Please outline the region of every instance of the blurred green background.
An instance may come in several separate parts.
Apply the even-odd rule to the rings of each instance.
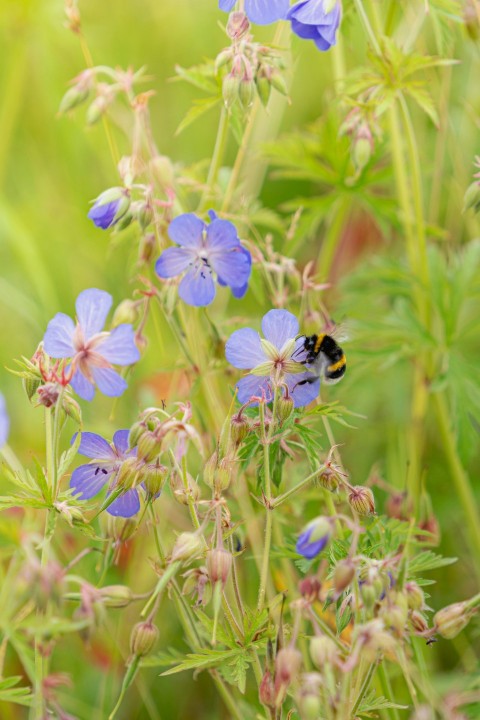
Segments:
[[[137,248],[128,238],[112,247],[108,233],[95,228],[87,218],[89,202],[104,189],[119,182],[110,156],[102,123],[86,129],[83,108],[66,117],[57,116],[58,106],[70,80],[85,67],[78,39],[66,28],[63,4],[60,0],[0,0],[0,39],[2,50],[0,69],[0,302],[1,306],[0,381],[12,419],[11,445],[26,463],[34,452],[41,457],[43,450],[42,416],[27,402],[18,380],[7,372],[16,357],[32,355],[50,319],[58,310],[72,315],[77,294],[86,287],[100,287],[111,292],[116,303],[128,294]],[[217,54],[226,42],[215,0],[86,0],[80,3],[83,31],[96,64],[138,68],[145,65],[151,78],[145,87],[157,91],[150,105],[157,146],[176,163],[188,165],[204,160],[213,147],[218,119],[216,109],[177,137],[175,131],[193,99],[202,95],[184,84],[170,82],[176,63],[187,67]],[[480,94],[479,45],[469,40],[462,26],[452,24],[450,36],[439,38],[436,28],[427,26],[419,45],[433,53],[443,41],[443,49],[462,62],[453,69],[435,75],[430,87],[445,127],[445,139],[439,159],[434,126],[420,114],[414,114],[427,196],[440,181],[439,207],[435,221],[444,231],[439,243],[447,252],[478,235],[478,221],[461,214],[463,193],[471,181],[473,156],[480,152]],[[327,395],[368,419],[358,420],[356,432],[340,428],[336,441],[344,443],[343,460],[361,484],[380,457],[401,490],[405,469],[397,464],[395,453],[408,417],[407,366],[376,368],[355,348],[354,336],[348,346],[349,368],[345,381]],[[429,429],[428,486],[442,531],[441,552],[460,558],[457,564],[431,574],[438,582],[435,608],[474,593],[477,586],[471,573],[461,511],[454,497],[434,428]],[[282,107],[282,115],[263,118],[266,129],[282,132],[302,127],[322,114],[333,100],[333,54],[320,54],[309,44],[293,40],[294,72],[290,106]],[[158,680],[155,671],[143,681],[158,705],[157,710],[124,710],[123,718],[221,718],[223,711],[207,677],[202,676],[195,682],[184,675]],[[78,638],[63,644],[56,654],[55,667],[70,666],[73,653],[79,656],[76,685],[66,706],[80,717],[103,718],[96,679],[99,668],[110,667],[101,645],[107,646],[117,631],[112,627],[95,641],[91,655],[83,654]],[[130,425],[144,399],[150,397],[141,382],[157,371],[175,366],[177,349],[168,335],[159,354],[154,340],[135,374],[132,390],[117,403],[116,421]],[[442,643],[430,653],[430,661],[442,674],[476,665],[472,647],[463,634],[452,643]],[[269,180],[261,192],[264,203],[272,208],[300,193],[316,192],[308,183]],[[359,29],[347,16],[342,40],[349,68],[365,62],[367,45]],[[107,419],[112,404],[101,396],[85,409],[86,426],[109,434],[112,428]],[[401,238],[388,234],[361,258],[347,262],[348,274],[373,254],[402,256]],[[173,621],[162,628],[164,647],[177,644],[179,629]],[[350,312],[355,321],[355,310],[337,288],[332,312]],[[317,257],[321,232],[301,252],[304,261]],[[479,453],[475,450],[469,467],[478,497]],[[107,673],[99,691],[104,697],[116,692]],[[366,288],[366,307],[374,307],[375,287]],[[271,41],[273,28],[260,29],[255,35]],[[120,152],[128,152],[128,141],[118,134]],[[21,717],[5,706],[1,719]],[[420,10],[424,1],[411,0],[407,7]],[[473,643],[478,640],[478,623],[469,636]],[[110,578],[134,581],[135,573],[130,569],[126,577]],[[143,559],[133,557],[130,568]],[[442,178],[434,175],[442,166]]]

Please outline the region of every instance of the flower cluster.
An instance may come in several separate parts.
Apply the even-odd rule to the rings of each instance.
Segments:
[[[183,275],[179,288],[179,296],[186,303],[193,306],[205,306],[210,304],[215,296],[215,281],[222,286],[229,286],[235,298],[242,298],[246,292],[251,271],[251,254],[241,245],[235,226],[230,222],[218,218],[214,212],[209,211],[211,222],[207,225],[196,215],[189,213],[179,216],[170,223],[168,231],[170,237],[179,247],[167,248],[156,262],[155,271],[160,278],[165,279]]]
[[[128,366],[140,360],[140,353],[135,344],[133,328],[131,324],[120,324],[110,332],[102,331],[112,303],[112,295],[97,289],[89,289],[81,292],[76,301],[76,323],[64,313],[57,313],[49,323],[43,340],[45,352],[53,358],[64,359],[70,358],[69,371],[71,375],[70,385],[81,398],[89,401],[93,399],[96,385],[103,394],[112,397],[120,396],[127,387],[126,381],[113,369],[112,365]]]

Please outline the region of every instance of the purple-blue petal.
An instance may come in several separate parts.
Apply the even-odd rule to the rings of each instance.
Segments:
[[[319,25],[328,24],[330,18],[334,19],[334,9],[328,13],[325,12],[325,7],[324,0],[303,0],[290,7],[286,16],[288,20],[295,19],[300,22],[307,25]]]
[[[140,503],[138,491],[135,487],[127,491],[114,500],[107,508],[107,512],[112,515],[118,517],[123,517],[127,518],[132,516],[139,512],[140,508]]]
[[[230,12],[233,8],[235,6],[236,0],[219,0],[219,9],[224,11],[226,12]]]
[[[248,289],[248,282],[243,285],[244,286],[236,287],[231,287],[231,291],[234,297],[238,299],[242,299],[245,295]]]
[[[320,378],[315,379],[311,372],[304,372],[306,373],[286,375],[285,380],[289,389],[290,394],[294,401],[294,407],[303,407],[307,405],[318,397],[320,390]],[[314,381],[302,384],[301,381],[306,379]]]
[[[117,199],[105,204],[95,203],[88,213],[88,218],[92,220],[96,226],[102,229],[107,229],[115,223],[115,218],[120,201],[121,200]]]
[[[168,234],[172,241],[183,247],[194,248],[198,249],[202,246],[203,232],[205,228],[205,223],[193,213],[185,213],[175,218],[170,224],[168,228]]]
[[[261,346],[259,333],[251,328],[243,328],[234,332],[227,341],[225,347],[225,355],[228,362],[236,368],[249,370],[266,361],[266,357]]]
[[[105,324],[106,318],[111,307],[112,303],[112,296],[106,292],[95,288],[91,288],[80,293],[76,301],[76,312],[78,321],[87,340],[97,333],[101,332]]]
[[[178,247],[166,249],[158,259],[155,265],[155,271],[160,278],[166,279],[174,277],[185,271],[195,260],[197,256],[197,251],[189,248]]]
[[[245,5],[245,10],[248,17],[251,22],[260,25],[266,25],[285,18],[287,14],[289,6],[289,0],[246,0]]]
[[[70,481],[70,487],[76,494],[81,493],[81,499],[90,499],[99,493],[108,481],[112,472],[112,468],[100,466],[96,464],[85,464],[75,469],[72,474]]]
[[[76,370],[70,382],[70,384],[74,391],[83,399],[89,401],[93,400],[95,392],[94,386],[83,374],[80,370]]]
[[[319,38],[319,34],[317,26],[302,23],[292,18],[291,24],[291,28],[294,33],[302,39],[308,39],[315,40]]]
[[[261,377],[249,374],[239,380],[236,386],[237,388],[237,399],[242,404],[247,402],[252,396],[261,397],[262,395],[262,389],[265,393],[266,401],[269,402],[273,399],[273,395],[271,385],[270,377]]]
[[[124,456],[129,454],[129,439],[130,429],[123,429],[115,432],[113,439],[113,443],[116,449],[119,456]]]
[[[64,313],[57,313],[49,323],[43,339],[45,352],[53,358],[64,358],[71,357],[75,354],[75,350],[73,346],[73,334],[75,330],[75,325],[72,319]]]
[[[8,438],[10,423],[9,417],[6,406],[5,400],[3,394],[0,393],[0,450],[6,443]]]
[[[179,296],[187,304],[198,307],[209,305],[213,300],[215,296],[215,288],[210,269],[202,265],[197,265],[188,272],[182,280],[179,286]]]
[[[318,555],[324,548],[327,544],[329,538],[328,533],[314,542],[310,542],[310,537],[314,528],[310,528],[299,536],[296,545],[296,552],[308,559],[312,559]]]
[[[127,382],[115,370],[108,368],[102,368],[92,367],[92,374],[95,382],[100,392],[109,397],[117,397],[123,394],[123,393],[128,386]]]
[[[140,353],[135,343],[135,336],[132,324],[121,324],[116,327],[96,346],[95,350],[110,363],[123,366],[130,365],[140,360]]]
[[[287,340],[295,338],[299,330],[299,326],[297,318],[291,313],[285,310],[279,309],[272,309],[262,318],[262,330],[265,338],[280,350]]]
[[[115,461],[116,455],[110,444],[101,436],[92,432],[82,432],[80,444],[77,451],[80,454],[95,460]],[[77,436],[77,432],[73,437],[71,442],[73,443]]]
[[[207,228],[206,233],[206,246],[209,252],[223,252],[239,247],[240,243],[238,236],[237,230],[234,224],[226,220],[215,218],[211,222]]]
[[[245,251],[239,247],[223,253],[217,252],[213,253],[209,256],[212,267],[219,277],[221,277],[223,283],[232,287],[242,287],[248,282],[251,271],[251,262],[248,251]]]

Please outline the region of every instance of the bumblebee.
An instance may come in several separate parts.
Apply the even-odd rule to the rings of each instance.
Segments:
[[[328,384],[333,384],[339,381],[344,376],[346,369],[346,358],[342,349],[331,335],[324,334],[316,334],[309,336],[304,336],[303,346],[300,347],[300,351],[303,355],[303,359],[298,361],[308,366],[312,373],[312,377],[299,382],[299,385],[315,382],[319,377],[323,377],[324,382]]]

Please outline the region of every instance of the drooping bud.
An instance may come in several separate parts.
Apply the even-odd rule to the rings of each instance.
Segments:
[[[223,67],[231,61],[233,56],[233,51],[231,47],[220,52],[217,56],[215,60],[215,74],[218,75],[222,67]]]
[[[138,208],[136,215],[137,219],[142,230],[145,231],[149,227],[152,222],[153,218],[153,210],[152,206],[150,202],[142,202]]]
[[[324,548],[327,544],[330,538],[332,531],[332,525],[331,520],[327,517],[319,516],[305,526],[302,532],[299,536],[296,545],[296,551],[308,559],[312,559],[318,555]]]
[[[103,603],[106,607],[117,608],[127,607],[133,599],[133,594],[131,590],[128,586],[120,585],[111,585],[100,588],[99,592]]]
[[[424,606],[424,600],[425,602],[424,594],[420,587],[415,581],[410,581],[404,584],[404,590],[407,600],[408,606],[410,610],[421,610]]]
[[[111,90],[110,86],[102,84],[101,91],[88,107],[86,115],[86,123],[91,126],[97,123],[105,113],[111,104],[114,98],[114,94]]]
[[[322,586],[319,580],[315,577],[307,576],[300,581],[298,587],[300,593],[305,600],[312,603],[320,599],[320,594]]]
[[[174,562],[178,561],[185,562],[190,562],[200,557],[204,549],[204,544],[199,534],[194,532],[184,532],[178,536],[172,552],[171,561]]]
[[[59,387],[57,383],[52,382],[48,382],[38,388],[37,392],[39,403],[45,407],[50,408],[56,404],[59,396]]]
[[[339,486],[339,482],[338,475],[332,467],[326,467],[315,479],[320,485],[326,489],[331,492],[336,492]]]
[[[250,77],[244,76],[241,80],[239,85],[238,92],[239,99],[241,104],[244,109],[247,109],[252,106],[255,96],[255,84],[254,80]]]
[[[282,394],[277,401],[277,417],[281,423],[285,422],[292,414],[294,410],[294,399],[290,396],[286,397]]]
[[[258,95],[264,107],[267,107],[271,93],[271,85],[270,81],[265,73],[261,69],[257,74],[255,79],[257,90]]]
[[[348,501],[351,507],[358,515],[367,516],[375,514],[375,502],[373,493],[369,488],[362,486],[354,486],[351,490],[348,496]]]
[[[82,414],[80,406],[78,402],[69,394],[65,393],[62,400],[62,404],[64,412],[70,417],[80,426],[82,423]]]
[[[270,84],[281,94],[287,97],[288,95],[288,90],[286,82],[282,74],[278,71],[274,71],[271,75],[270,80]]]
[[[222,89],[222,93],[224,102],[227,109],[231,108],[238,99],[239,88],[240,84],[240,79],[235,73],[229,72],[231,73],[227,74],[223,80]]]
[[[87,87],[82,87],[77,84],[67,90],[60,103],[58,112],[61,114],[68,112],[79,106],[87,100],[91,90]]]
[[[229,15],[229,18],[227,24],[227,35],[233,40],[239,40],[248,33],[250,26],[248,18],[244,12],[234,12]]]
[[[206,564],[209,577],[213,585],[219,582],[225,587],[229,575],[233,560],[232,554],[223,548],[217,548],[207,552]]]
[[[233,444],[237,447],[241,444],[250,431],[250,425],[247,417],[240,413],[232,416],[231,420],[230,435],[231,440]]]
[[[195,502],[197,502],[200,496],[200,489],[197,483],[188,472],[187,477],[188,488],[184,487],[183,479],[179,476],[177,472],[173,471],[170,476],[170,486],[172,490],[174,498],[183,505],[188,505],[191,498]]]
[[[136,422],[131,428],[129,434],[129,448],[132,449],[136,447],[138,443],[140,437],[145,431],[146,427],[145,423],[141,422]]]
[[[463,9],[463,19],[467,33],[471,39],[475,41],[479,39],[480,35],[480,10],[475,0],[466,0]]]
[[[135,324],[139,317],[139,312],[138,303],[130,299],[124,299],[117,307],[114,312],[112,320],[112,328],[116,327],[121,324]]]
[[[161,445],[155,432],[146,430],[139,436],[137,444],[137,456],[145,462],[153,462],[159,454],[161,449]]]
[[[139,246],[139,262],[146,264],[150,263],[156,254],[157,250],[157,241],[154,233],[147,233],[142,236]]]
[[[261,703],[267,707],[271,708],[275,708],[275,691],[273,679],[270,671],[267,669],[264,674],[261,682],[259,688],[259,699]]]
[[[117,473],[115,486],[125,491],[131,489],[136,483],[139,472],[138,458],[134,457],[127,457],[122,463]]]
[[[125,188],[119,187],[112,187],[100,194],[95,201],[93,206],[89,211],[88,216],[94,223],[98,227],[102,229],[108,229],[117,223],[127,212],[130,206],[130,197],[129,193]]]
[[[334,665],[339,656],[339,651],[334,641],[325,635],[311,637],[309,647],[310,656],[315,666],[320,670],[324,668],[326,664]]]
[[[292,647],[281,648],[277,654],[275,660],[275,681],[274,685],[275,691],[275,706],[279,707],[284,703],[288,688],[299,671],[302,664],[302,655],[298,650]]]
[[[139,657],[143,657],[149,654],[158,640],[159,634],[158,628],[151,622],[139,622],[133,627],[130,639],[130,648],[132,655]]]
[[[156,464],[151,464],[144,467],[142,474],[142,483],[147,496],[147,500],[151,500],[155,499],[159,496],[168,476],[169,470],[165,465],[160,464],[157,459]]]
[[[349,558],[347,558],[338,562],[335,569],[333,579],[333,586],[337,597],[339,597],[342,593],[352,582],[355,576],[355,563]]]
[[[472,617],[476,612],[478,607],[472,606],[472,601],[465,601],[452,604],[442,609],[436,613],[433,619],[435,629],[444,639],[451,639],[457,636],[469,623]],[[478,598],[480,601],[480,594]]]
[[[420,635],[424,635],[429,629],[428,622],[424,615],[416,610],[410,612],[409,618],[412,626],[415,632]]]

